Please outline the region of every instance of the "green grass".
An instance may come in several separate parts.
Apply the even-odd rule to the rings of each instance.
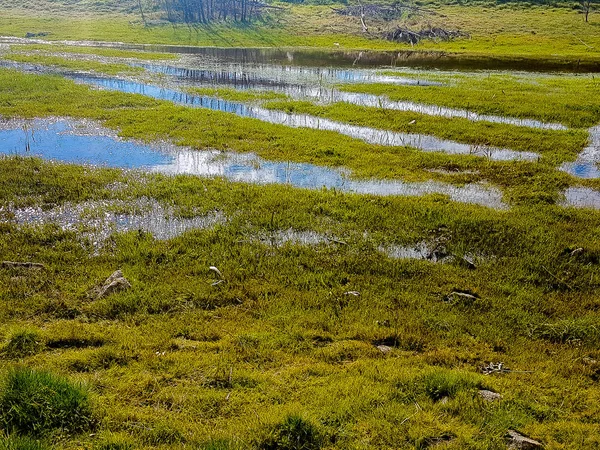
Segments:
[[[556,170],[552,159],[542,163],[522,162],[496,162],[473,156],[423,152],[410,148],[377,146],[331,132],[302,128],[294,129],[281,125],[268,124],[258,120],[238,117],[227,113],[176,106],[166,101],[157,101],[142,96],[94,90],[57,77],[24,75],[14,71],[0,71],[0,114],[10,117],[69,116],[103,120],[107,126],[118,129],[123,137],[137,138],[145,140],[166,139],[195,148],[214,148],[244,152],[253,152],[267,159],[313,163],[328,166],[349,168],[356,177],[393,179],[400,178],[410,181],[434,179],[460,184],[474,181],[487,180],[502,188],[506,195],[506,201],[515,204],[529,204],[554,202],[558,198],[559,192],[573,182],[570,176]],[[563,152],[556,159],[574,159],[576,154]]]
[[[591,14],[591,22],[586,24],[577,12],[569,8],[535,7],[512,5],[487,6],[475,5],[432,5],[437,15],[409,18],[407,24],[416,29],[430,25],[462,30],[470,34],[471,38],[445,42],[425,41],[414,47],[365,36],[358,20],[336,15],[329,6],[293,6],[282,4],[284,11],[272,14],[263,21],[248,25],[222,24],[192,27],[168,24],[144,26],[133,7],[126,8],[132,14],[125,14],[109,8],[110,13],[93,11],[86,13],[80,9],[73,11],[53,3],[43,2],[40,15],[33,15],[18,5],[9,8],[5,5],[0,20],[0,29],[4,35],[24,36],[28,32],[49,31],[48,39],[88,39],[136,43],[167,44],[231,47],[302,47],[335,48],[352,49],[407,50],[409,59],[435,60],[443,64],[445,60],[481,61],[492,56],[498,64],[514,62],[542,65],[573,67],[597,66],[600,54],[600,40],[598,30],[598,15]],[[372,23],[372,30],[389,28],[389,24]]]
[[[20,63],[39,64],[47,66],[53,66],[65,69],[81,71],[92,71],[100,73],[104,73],[109,75],[124,74],[138,74],[144,72],[144,69],[140,67],[133,67],[126,64],[104,63],[96,61],[70,59],[58,56],[39,54],[26,54],[12,53],[4,56],[4,59]]]
[[[0,425],[4,430],[32,436],[41,436],[46,435],[56,430],[66,434],[77,433],[90,430],[94,423],[93,417],[87,393],[80,387],[72,384],[68,381],[49,373],[23,368],[14,368],[8,375],[0,397]]]
[[[42,327],[47,344],[42,352],[26,357],[21,363],[90,384],[100,420],[97,433],[54,442],[62,447],[127,448],[162,446],[169,448],[260,448],[270,435],[289,443],[296,436],[322,436],[324,441],[304,437],[302,442],[325,442],[328,448],[409,449],[444,438],[449,448],[503,448],[506,430],[514,427],[554,448],[592,448],[597,444],[598,391],[597,336],[589,332],[600,325],[597,309],[598,272],[600,213],[549,205],[500,211],[449,202],[439,196],[378,198],[327,191],[298,190],[285,186],[257,186],[191,177],[136,176],[113,170],[54,164],[34,159],[12,158],[0,160],[0,204],[9,205],[29,194],[41,207],[93,199],[153,197],[186,215],[221,210],[230,220],[214,229],[192,231],[166,242],[137,231],[112,237],[110,246],[95,255],[72,233],[53,226],[16,226],[5,222],[0,229],[0,251],[8,260],[33,260],[46,264],[47,270],[0,269],[1,335],[24,325]],[[444,238],[450,253],[471,252],[488,256],[472,270],[460,264],[390,259],[376,249],[382,244],[406,244]],[[332,243],[310,247],[292,243],[276,248],[250,239],[254,234],[289,229],[316,231],[337,237],[348,245]],[[134,287],[101,300],[89,301],[88,293],[119,267]],[[478,293],[475,303],[445,303],[444,296],[457,288]],[[518,372],[484,377],[478,367],[500,361]],[[481,386],[503,394],[503,400],[488,405],[476,395]],[[220,269],[226,282],[213,287],[212,264]],[[374,347],[382,342],[393,347],[387,355]],[[104,341],[80,343],[83,338],[102,336]],[[107,189],[116,182],[124,183],[121,192]],[[584,252],[570,257],[572,248],[585,248]],[[301,416],[300,426],[286,417]],[[566,332],[560,331],[563,323],[572,323]],[[349,291],[361,292],[358,297],[343,294]],[[67,343],[53,348],[51,341]]]
[[[20,437],[12,435],[8,436],[0,436],[0,450],[45,450],[49,448],[48,446],[43,443],[43,442],[25,437]]]
[[[304,101],[272,101],[263,105],[267,108],[285,111],[291,113],[308,114],[350,124],[400,132],[433,135],[442,138],[477,145],[487,145],[521,151],[529,151],[541,153],[544,159],[555,165],[570,159],[584,148],[589,138],[587,130],[575,130],[561,131],[545,130],[487,122],[476,122],[459,118],[445,118],[410,112],[388,110],[381,108],[364,107],[345,103],[338,103],[323,106]]]
[[[204,96],[215,97],[236,102],[256,102],[276,100],[282,100],[288,98],[285,94],[272,91],[246,90],[239,90],[232,88],[190,88],[186,90],[193,94]]]
[[[278,126],[214,111],[186,108],[140,96],[92,89],[61,78],[0,70],[0,114],[3,118],[67,116],[99,120],[124,136],[146,140],[167,139],[199,149],[213,148],[256,153],[266,158],[350,168],[356,176],[412,180],[434,179],[456,183],[486,180],[502,188],[511,209],[501,211],[454,202],[439,194],[416,197],[353,195],[331,190],[305,190],[283,185],[261,186],[188,176],[171,177],[47,162],[34,158],[0,157],[0,253],[5,260],[43,262],[45,270],[0,267],[0,383],[0,449],[80,449],[127,450],[135,448],[227,450],[255,449],[405,449],[441,447],[451,449],[505,449],[507,429],[516,429],[544,443],[547,449],[600,448],[600,370],[598,292],[600,285],[600,212],[556,206],[560,191],[576,184],[600,188],[599,180],[577,180],[555,169],[560,162],[574,158],[586,140],[583,128],[598,121],[593,77],[451,77],[452,85],[435,100],[456,107],[468,103],[487,112],[565,121],[576,128],[565,132],[531,130],[512,126],[470,122],[340,104],[320,106],[256,92],[202,89],[195,92],[236,101],[268,102],[270,107],[382,128],[431,133],[451,139],[502,145],[543,153],[539,163],[491,162],[481,158],[375,146],[334,133]],[[75,231],[50,224],[15,225],[11,209],[35,206],[46,209],[69,203],[116,200],[132,203],[141,198],[154,198],[183,218],[218,211],[228,219],[211,228],[192,230],[164,242],[141,230],[112,235],[101,249]],[[380,248],[421,244],[441,245],[454,259],[445,263],[388,257]],[[316,246],[290,242],[275,247],[258,238],[288,230],[311,231],[333,238]],[[116,269],[121,269],[133,288],[97,300],[95,290]],[[433,102],[435,90],[376,86],[387,94]],[[502,361],[511,373],[482,375],[481,367]],[[501,393],[502,399],[488,404],[477,393],[482,388]],[[473,302],[447,301],[453,291],[474,293]],[[508,89],[518,91],[487,106],[485,100]],[[475,266],[463,264],[462,255],[477,255]],[[217,284],[211,265],[219,268],[223,282]],[[43,443],[16,434],[44,435]],[[94,214],[101,215],[111,207],[101,207]]]
[[[132,59],[157,61],[177,59],[178,55],[170,53],[162,53],[146,51],[131,51],[118,49],[94,47],[72,46],[52,44],[12,44],[10,50],[20,52],[39,51],[55,53],[64,53],[82,55],[95,55],[107,57],[124,58],[128,58]]]
[[[600,95],[600,81],[595,75],[563,76],[545,76],[533,77],[514,75],[491,74],[486,76],[459,76],[447,86],[409,86],[382,84],[366,84],[346,85],[341,88],[351,92],[362,92],[379,95],[387,95],[391,100],[406,101],[459,108],[484,114],[506,115],[511,117],[536,119],[546,122],[558,122],[570,127],[591,127],[600,122],[600,103],[596,100]]]
[[[38,353],[43,346],[42,338],[40,336],[37,332],[30,330],[21,330],[12,334],[2,350],[2,355],[9,358],[20,358]]]

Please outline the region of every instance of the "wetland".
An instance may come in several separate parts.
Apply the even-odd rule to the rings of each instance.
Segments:
[[[313,48],[297,48],[281,34],[274,48],[246,47],[239,42],[263,42],[254,25],[231,29],[211,24],[212,32],[236,41],[235,49],[200,46],[183,38],[182,29],[120,23],[127,13],[115,10],[113,29],[100,22],[87,33],[58,27],[67,20],[60,15],[45,24],[52,40],[14,36],[26,19],[0,20],[0,174],[0,449],[321,449],[511,449],[517,432],[552,450],[600,447],[600,322],[598,295],[600,287],[600,87],[595,49],[555,50],[560,56],[543,58],[520,41],[511,56],[501,35],[493,52],[480,34],[458,43],[425,43],[413,49],[354,36],[319,34],[306,38]],[[539,6],[551,17],[572,17],[562,10]],[[328,15],[324,6],[290,6],[292,12],[311,7]],[[190,29],[201,41],[208,25]],[[447,21],[458,20],[446,6]]]

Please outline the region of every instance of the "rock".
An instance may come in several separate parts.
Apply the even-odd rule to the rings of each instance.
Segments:
[[[502,399],[502,395],[498,393],[488,390],[479,390],[478,393],[485,401],[491,402]]]
[[[124,277],[121,270],[117,270],[105,281],[103,285],[100,289],[97,298],[99,299],[107,296],[113,293],[130,289],[132,287],[128,280]]]
[[[44,269],[45,265],[40,263],[28,262],[18,262],[6,261],[2,261],[0,265],[5,268],[27,268]]]
[[[385,345],[378,345],[375,347],[383,353],[383,354],[387,354],[391,352],[392,348],[392,347]]]
[[[509,444],[509,449],[521,449],[528,450],[539,449],[543,448],[543,444],[539,442],[525,436],[513,430],[508,430],[507,437]]]

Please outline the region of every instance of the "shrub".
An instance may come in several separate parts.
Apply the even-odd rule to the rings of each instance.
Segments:
[[[43,347],[43,341],[36,331],[23,330],[15,333],[11,336],[2,351],[5,356],[11,358],[20,358],[32,355],[38,353]]]
[[[6,430],[37,436],[43,435],[55,430],[59,430],[66,433],[78,433],[89,429],[93,426],[94,421],[87,392],[69,381],[46,372],[32,370],[27,368],[17,368],[9,373],[3,391],[0,395],[0,425]]]
[[[273,427],[268,437],[259,444],[260,450],[317,450],[321,448],[323,443],[323,438],[317,428],[310,422],[296,415],[290,415],[282,422]]]

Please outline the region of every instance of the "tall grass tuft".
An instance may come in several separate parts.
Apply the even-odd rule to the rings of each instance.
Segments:
[[[290,415],[281,422],[273,427],[268,437],[258,444],[260,450],[317,450],[321,448],[323,444],[323,437],[315,425],[297,415]]]
[[[21,358],[38,353],[44,347],[42,339],[37,332],[29,330],[22,330],[14,333],[9,339],[2,350],[3,355],[9,358]]]
[[[33,436],[42,436],[56,430],[69,434],[79,433],[89,429],[94,425],[94,420],[88,394],[82,387],[73,384],[67,380],[46,372],[38,371],[27,368],[16,368],[9,373],[3,390],[0,396],[0,426],[5,430]]]

